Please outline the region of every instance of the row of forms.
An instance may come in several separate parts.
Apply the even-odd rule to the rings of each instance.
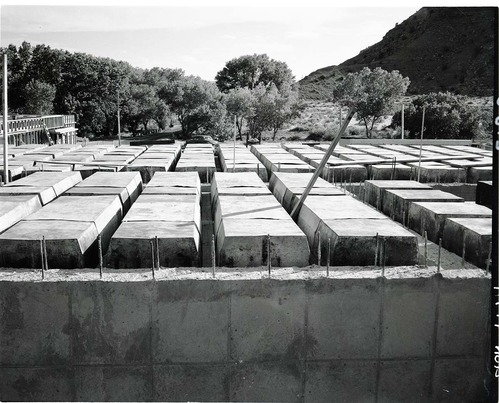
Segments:
[[[429,242],[441,242],[447,250],[460,254],[464,251],[466,260],[482,268],[487,268],[491,234],[491,209],[413,180],[364,180],[356,196],[322,178],[317,181],[294,222],[289,214],[310,180],[312,172],[295,172],[309,169],[304,161],[278,147],[253,147],[254,154],[242,147],[220,146],[219,152],[222,169],[241,172],[217,172],[212,145],[188,145],[182,153],[179,145],[110,148],[91,145],[64,152],[61,156],[54,156],[62,146],[47,147],[39,151],[55,154],[46,164],[57,172],[35,172],[0,188],[0,263],[2,267],[40,268],[72,268],[95,267],[101,264],[113,268],[191,267],[200,265],[202,231],[201,218],[201,181],[210,182],[210,204],[213,221],[214,252],[216,265],[234,267],[262,266],[281,267],[304,267],[310,264],[338,266],[413,265],[420,263],[418,233],[427,236]],[[93,155],[94,165],[79,164],[74,159],[79,155]],[[54,163],[54,159],[67,157],[70,164]]]

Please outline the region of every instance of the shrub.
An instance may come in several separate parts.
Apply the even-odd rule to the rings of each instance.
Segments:
[[[471,139],[479,133],[480,113],[478,108],[467,104],[465,97],[446,92],[445,93],[439,92],[422,95],[414,99],[412,103],[405,109],[405,128],[409,133],[408,138],[419,138],[421,131],[422,114],[423,106],[425,107],[425,121],[424,138],[434,139],[439,138]],[[392,122],[393,126],[397,127],[401,125],[401,111],[394,113]]]

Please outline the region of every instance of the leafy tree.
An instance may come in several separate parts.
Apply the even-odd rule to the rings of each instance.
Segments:
[[[174,85],[170,85],[167,89],[163,88],[162,95],[169,100],[168,104],[172,112],[175,113],[180,123],[184,137],[188,137],[197,132],[204,132],[214,127],[214,122],[224,114],[218,109],[225,108],[223,101],[223,96],[218,90],[214,83],[203,80],[201,78],[192,76],[187,76],[179,79]]]
[[[383,116],[392,113],[396,101],[405,94],[410,83],[409,79],[404,77],[397,71],[388,72],[378,67],[372,71],[366,67],[357,73],[349,73],[342,82],[337,85],[333,90],[333,97],[342,104],[354,109],[356,111],[358,119],[364,123],[367,137],[371,138],[374,125]]]
[[[26,101],[25,112],[29,114],[44,115],[48,115],[53,113],[53,104],[56,92],[55,86],[49,84],[42,81],[32,80],[26,87],[25,94],[26,92]]]
[[[251,111],[252,98],[252,94],[251,90],[246,87],[244,88],[238,88],[233,89],[229,90],[227,95],[225,98],[226,108],[229,115],[236,118],[236,125],[238,132],[239,138],[242,139],[242,133],[243,125],[247,116]]]
[[[235,58],[227,62],[224,68],[216,74],[215,80],[218,88],[225,93],[232,89],[239,88],[248,88],[252,90],[260,84],[267,86],[273,84],[280,90],[283,85],[294,83],[294,78],[291,71],[286,63],[271,59],[265,54],[255,55],[247,55]]]
[[[422,95],[414,99],[410,105],[404,110],[404,123],[405,129],[409,131],[409,138],[419,138],[421,130],[422,116],[423,106],[425,109],[425,118],[424,137],[429,139],[440,138],[471,139],[481,133],[481,115],[479,109],[471,105],[468,105],[464,96],[455,95],[449,92],[441,92]],[[401,126],[401,111],[394,114],[392,122],[394,126]]]

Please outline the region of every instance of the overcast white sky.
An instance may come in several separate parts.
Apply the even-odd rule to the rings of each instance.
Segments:
[[[134,66],[145,68],[158,67],[182,68],[188,74],[198,75],[207,80],[214,80],[216,72],[222,69],[226,61],[245,54],[265,53],[272,58],[286,62],[298,80],[319,68],[340,63],[356,55],[363,49],[381,40],[386,32],[415,13],[422,5],[411,3],[405,8],[393,7],[386,3],[384,7],[362,7],[355,1],[346,3],[357,7],[343,8],[328,6],[314,0],[286,3],[288,7],[276,7],[273,1],[245,1],[236,4],[253,4],[254,6],[227,7],[228,1],[189,2],[190,6],[180,6],[178,1],[161,2],[162,6],[155,2],[142,1],[140,8],[136,2],[120,3],[101,1],[89,6],[76,5],[62,6],[69,3],[44,1],[44,5],[21,5],[17,2],[1,0],[1,46],[12,44],[19,46],[24,40],[34,44],[45,44],[51,47],[127,61]]]

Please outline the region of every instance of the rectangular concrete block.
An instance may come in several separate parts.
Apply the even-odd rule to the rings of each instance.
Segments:
[[[375,279],[323,279],[310,280],[306,282],[308,320],[307,327],[307,360],[368,359],[377,358],[379,325],[380,299],[379,281]]]
[[[302,267],[309,265],[309,248],[306,237],[292,220],[280,220],[259,218],[257,219],[224,219],[218,229],[216,236],[217,261],[220,266],[235,267],[252,267],[266,265],[268,261],[268,248],[267,235],[270,235],[270,259],[273,267],[289,267],[293,266]]]
[[[55,193],[58,196],[78,183],[82,181],[81,173],[77,172],[36,172],[26,177],[22,178],[7,185],[10,187],[17,187],[21,186],[36,187],[53,187]]]
[[[398,163],[394,165],[388,164],[371,165],[371,174],[373,179],[376,180],[394,180],[409,180],[412,172],[412,168],[408,166],[403,164]]]
[[[55,199],[57,196],[53,188],[54,187],[48,187],[32,186],[34,187],[22,186],[16,187],[2,186],[0,189],[0,198],[6,196],[36,195],[39,197],[41,205],[44,205]]]
[[[469,183],[476,183],[480,181],[489,181],[493,180],[493,172],[492,167],[470,167],[467,171],[467,175],[466,182]]]
[[[389,217],[393,217],[393,219],[399,222],[408,223],[409,207],[412,202],[464,202],[464,199],[455,195],[438,190],[418,189],[387,189],[382,200],[382,212]]]
[[[492,180],[488,181],[478,181],[476,189],[476,203],[487,207],[492,209],[494,197],[494,189]]]
[[[99,233],[94,222],[90,222],[55,220],[43,220],[39,221],[21,221],[0,235],[0,248],[3,252],[0,257],[3,267],[42,268],[40,246],[42,238],[45,237],[48,264],[49,268],[76,268],[91,267],[97,263],[97,249],[96,240]]]
[[[80,282],[72,284],[72,313],[73,363],[78,365],[99,364],[147,364],[151,363],[150,315],[152,295],[152,285],[147,283],[139,285],[135,282],[95,282]]]
[[[230,330],[230,358],[235,361],[288,360],[299,360],[305,358],[308,341],[304,333],[305,319],[305,302],[304,283],[278,280],[259,279],[236,282],[232,282],[230,304],[231,325]]]
[[[79,366],[75,368],[75,374],[74,379],[77,401],[117,401],[124,402],[151,401],[153,395],[152,368],[149,366]]]
[[[25,218],[25,221],[34,221],[38,222],[43,221],[62,221],[85,222],[90,222],[94,223],[98,233],[102,236],[102,246],[104,251],[106,251],[112,235],[118,227],[121,221],[123,214],[121,202],[118,196],[111,195],[109,196],[91,196],[91,200],[88,196],[81,196],[61,197],[45,206],[38,211]],[[54,224],[54,229],[58,228],[57,224]]]
[[[377,397],[379,402],[418,402],[429,401],[430,395],[431,362],[428,360],[421,360],[391,361],[381,361],[380,369],[378,393]]]
[[[387,218],[379,219],[361,218],[359,219],[327,219],[322,221],[318,227],[321,239],[321,264],[325,266],[328,252],[328,242],[330,238],[331,264],[337,266],[345,266],[349,265],[364,266],[374,265],[378,255],[378,265],[383,260],[387,266],[412,265],[417,263],[418,250],[417,239],[414,235],[399,225]],[[310,235],[309,239],[313,238],[312,255],[318,249],[318,232],[316,236]],[[384,253],[381,251],[384,243]],[[377,242],[379,246],[377,251]]]
[[[155,363],[220,363],[228,361],[229,351],[228,347],[229,315],[229,298],[230,284],[226,282],[206,280],[202,281],[189,280],[175,281],[157,281],[152,313],[153,333],[152,355]]]
[[[485,218],[487,217],[492,218],[492,210],[484,206],[479,205],[473,202],[415,202],[410,204],[408,218],[408,227],[413,230],[423,235],[426,230],[428,239],[433,242],[438,243],[440,238],[443,236],[445,222],[449,218]]]
[[[0,365],[25,367],[34,366],[52,366],[69,364],[71,359],[70,342],[69,288],[67,283],[58,282],[6,281],[0,281],[0,315],[1,319],[0,334]],[[6,395],[0,395],[2,399],[6,399]]]
[[[492,220],[489,218],[448,218],[445,222],[442,241],[443,247],[456,254],[462,256],[464,246],[465,260],[483,269],[487,267],[492,239]]]
[[[40,209],[42,206],[39,197],[36,195],[9,195],[7,196],[0,196],[0,232],[4,231],[26,217]]]
[[[302,390],[302,363],[296,361],[294,362],[266,362],[244,363],[233,365],[231,369],[230,385],[231,385],[230,401],[238,401],[269,402],[274,401],[297,402],[303,401]]]
[[[403,358],[410,358],[429,359],[432,353],[436,303],[435,292],[435,283],[432,277],[427,277],[413,278],[393,278],[385,282],[384,292],[383,325],[381,344],[381,357],[390,359]],[[391,387],[395,385],[390,383]]]
[[[339,361],[321,362],[307,362],[307,378],[305,388],[305,402],[330,402],[334,401],[343,402],[371,402],[375,401],[376,395],[376,361],[337,360]]]
[[[364,182],[364,186],[365,200],[371,205],[380,210],[383,204],[383,198],[384,194],[387,189],[431,189],[430,185],[422,184],[416,181],[404,180],[368,180]]]
[[[221,364],[178,365],[173,364],[169,365],[154,365],[154,401],[203,401],[207,402],[212,401],[229,401],[230,367],[229,365]]]
[[[200,251],[200,236],[198,226],[193,220],[189,222],[159,221],[127,221],[122,223],[111,239],[108,252],[105,257],[105,264],[116,269],[131,268],[152,268],[152,239],[158,238],[160,267],[193,267],[199,265]]]

